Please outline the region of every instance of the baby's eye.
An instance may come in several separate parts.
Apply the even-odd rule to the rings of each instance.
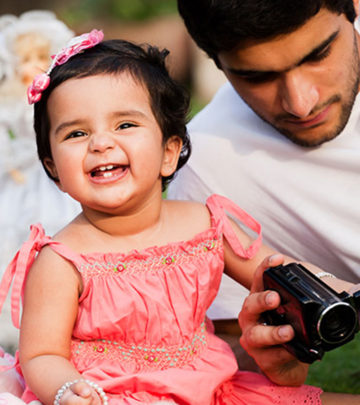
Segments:
[[[65,139],[69,139],[76,138],[88,135],[83,131],[73,131],[65,137]]]
[[[120,124],[118,127],[118,129],[122,130],[127,129],[132,127],[136,127],[136,125],[132,123],[128,122],[127,122]]]

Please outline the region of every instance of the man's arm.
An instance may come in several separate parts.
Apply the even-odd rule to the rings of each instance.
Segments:
[[[201,180],[188,163],[177,174],[174,180],[171,182],[167,191],[167,199],[186,200],[191,200],[200,202],[205,204],[207,197],[211,195],[211,191],[207,185]]]

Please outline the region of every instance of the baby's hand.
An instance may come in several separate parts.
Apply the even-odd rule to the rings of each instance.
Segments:
[[[60,405],[101,405],[102,401],[96,391],[84,381],[79,381],[79,382],[72,384],[64,393],[60,401]]]

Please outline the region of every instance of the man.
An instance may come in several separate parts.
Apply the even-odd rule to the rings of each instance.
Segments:
[[[169,191],[169,197],[203,200],[212,193],[222,194],[230,198],[252,215],[262,224],[265,242],[282,252],[299,259],[309,261],[342,278],[359,283],[360,271],[360,189],[359,184],[360,162],[360,100],[357,95],[359,90],[359,36],[354,27],[354,22],[358,12],[358,0],[226,0],[178,0],[179,11],[192,38],[214,61],[230,82],[222,87],[210,104],[191,121],[189,129],[193,144],[193,154],[188,164],[179,174]],[[237,318],[240,292],[226,282],[209,315],[216,319]]]

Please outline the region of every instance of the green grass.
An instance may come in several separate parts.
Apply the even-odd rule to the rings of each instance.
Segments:
[[[74,27],[78,24],[87,20],[96,20],[100,17],[106,19],[112,19],[120,21],[143,21],[151,18],[165,16],[163,15],[177,14],[177,6],[175,0],[77,0],[72,2],[67,1],[65,5],[56,10],[58,15],[70,26]]]
[[[334,350],[327,352],[321,361],[314,363],[310,366],[309,374],[306,383],[310,385],[321,387],[324,391],[356,394],[360,394],[360,333],[358,333],[354,340]]]

